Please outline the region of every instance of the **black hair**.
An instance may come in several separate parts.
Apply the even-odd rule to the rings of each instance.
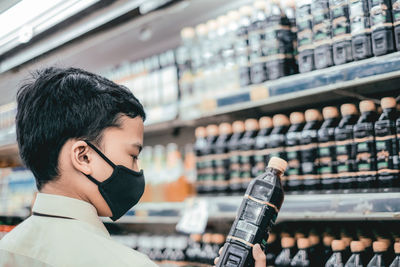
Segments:
[[[101,76],[76,68],[59,68],[52,67],[34,72],[30,80],[26,81],[20,88],[17,94],[17,102],[16,129],[18,146],[21,158],[27,167],[31,170],[35,177],[38,190],[46,183],[59,177],[58,161],[60,150],[67,141],[73,138],[92,141],[96,144],[100,143],[103,130],[110,127],[120,127],[119,119],[124,115],[133,118],[139,116],[145,121],[145,113],[142,105],[126,86],[119,85]]]

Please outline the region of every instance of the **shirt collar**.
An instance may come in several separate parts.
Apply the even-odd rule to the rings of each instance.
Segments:
[[[77,199],[59,195],[48,194],[44,193],[38,193],[34,204],[32,210],[34,212],[50,215],[69,217],[81,221],[85,222],[101,230],[106,236],[110,236],[107,230],[104,225],[100,219],[94,206],[87,202]]]

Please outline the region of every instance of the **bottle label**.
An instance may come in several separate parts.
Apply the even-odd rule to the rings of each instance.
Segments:
[[[390,11],[387,6],[383,3],[379,3],[381,4],[374,6],[370,9],[371,25],[373,30],[377,29],[378,28],[391,28],[393,25]]]
[[[366,136],[368,137],[360,138],[355,138],[356,156],[356,162],[357,170],[363,173],[359,173],[359,175],[366,175],[368,174],[364,172],[372,172],[376,171],[375,146],[374,137],[372,136]],[[357,134],[361,134],[359,133],[354,133]]]
[[[379,173],[389,172],[390,173],[399,173],[398,166],[398,159],[396,141],[396,135],[389,135],[387,136],[379,137],[378,135],[376,138],[376,148],[377,168]]]

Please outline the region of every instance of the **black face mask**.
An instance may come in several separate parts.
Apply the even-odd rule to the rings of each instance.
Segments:
[[[97,185],[101,194],[112,211],[112,217],[109,217],[114,221],[118,220],[121,217],[130,209],[137,204],[144,192],[145,184],[144,176],[142,170],[139,172],[134,171],[121,165],[116,165],[110,160],[92,144],[88,141],[84,141],[97,153],[114,169],[112,174],[109,178],[102,182],[98,181],[91,176],[85,174],[91,181]]]

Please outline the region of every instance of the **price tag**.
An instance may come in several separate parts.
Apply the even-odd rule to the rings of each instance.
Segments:
[[[196,199],[192,198],[192,199],[187,200],[185,209],[182,217],[176,226],[176,230],[188,234],[200,234],[204,233],[207,225],[208,219],[208,204],[206,200],[202,199]]]
[[[251,101],[255,101],[267,98],[269,97],[269,92],[268,88],[261,86],[257,86],[252,88],[251,87],[250,96]]]
[[[201,105],[201,109],[206,112],[214,110],[217,108],[217,103],[216,99],[206,99],[202,101]]]

